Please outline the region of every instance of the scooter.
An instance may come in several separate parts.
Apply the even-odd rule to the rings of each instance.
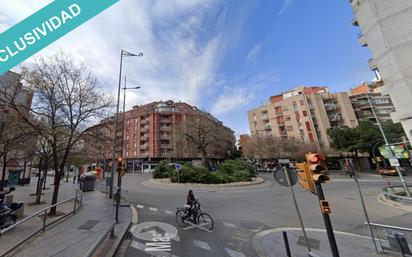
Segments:
[[[22,207],[23,203],[21,202],[13,202],[9,207],[4,204],[4,199],[5,195],[9,194],[10,192],[15,191],[15,187],[10,187],[8,191],[4,192],[0,192],[0,230],[8,227],[16,223],[17,218],[16,211],[17,210]]]

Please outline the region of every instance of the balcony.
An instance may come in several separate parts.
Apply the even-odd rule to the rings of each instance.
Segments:
[[[146,144],[142,144],[144,145],[140,145],[140,149],[145,150],[149,149],[148,148],[148,145]]]
[[[171,131],[171,126],[161,126],[160,129],[162,131]]]
[[[342,120],[341,116],[339,115],[330,115],[328,116],[329,120],[329,121],[334,122],[338,122]]]
[[[161,144],[160,147],[162,149],[172,149],[172,145],[170,144]]]
[[[270,130],[271,129],[271,125],[269,124],[265,124],[264,127],[266,130]]]
[[[141,132],[148,132],[149,129],[148,126],[143,126],[145,127],[141,127]]]
[[[171,139],[170,135],[161,135],[160,138],[162,140],[170,140]]]
[[[168,124],[172,121],[170,119],[162,118],[161,120],[160,118],[160,123],[164,124]]]
[[[269,116],[270,115],[266,114],[262,116],[262,120],[266,121],[269,120]]]
[[[366,47],[367,46],[367,42],[365,36],[361,33],[359,33],[358,36],[358,40],[359,44],[363,47]]]
[[[371,70],[372,70],[378,69],[378,67],[375,59],[372,58],[368,60],[368,64]]]
[[[140,155],[140,157],[145,158],[147,158],[149,156],[147,152],[141,152]]]
[[[144,135],[139,138],[143,141],[147,141],[148,137],[147,135]]]
[[[339,107],[335,104],[329,103],[325,103],[327,104],[324,104],[324,106],[327,112],[328,111],[333,111],[339,109],[336,107]]]
[[[148,119],[142,119],[140,123],[141,124],[143,125],[148,124]]]

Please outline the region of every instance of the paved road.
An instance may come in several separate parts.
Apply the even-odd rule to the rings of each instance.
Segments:
[[[176,237],[171,243],[170,251],[163,253],[144,250],[146,241],[132,236],[127,242],[125,256],[173,256],[189,257],[194,256],[228,256],[232,257],[257,256],[252,244],[252,237],[260,231],[271,228],[280,227],[297,227],[299,223],[287,188],[277,185],[269,174],[264,174],[265,183],[255,187],[245,187],[227,190],[223,189],[204,190],[195,190],[195,195],[202,203],[202,209],[213,216],[215,223],[215,228],[211,234],[198,229],[184,230],[178,228]],[[163,187],[149,186],[141,183],[148,179],[148,175],[129,175],[124,181],[125,188],[129,190],[129,199],[137,207],[139,215],[139,224],[156,221],[176,226],[174,213],[177,207],[185,203],[186,189],[167,189]],[[363,228],[364,220],[354,183],[350,178],[334,179],[324,186],[325,194],[331,205],[333,226],[337,230],[355,233],[367,233]],[[371,218],[373,222],[402,226],[410,226],[412,214],[402,210],[389,207],[378,202],[376,196],[385,182],[378,175],[361,180],[364,195]],[[318,200],[315,196],[296,186],[294,187],[306,226],[312,228],[323,228],[322,218],[319,211]],[[148,224],[143,232],[163,231],[161,228]],[[142,228],[135,228],[134,233],[139,237]],[[395,185],[396,178],[391,178]]]

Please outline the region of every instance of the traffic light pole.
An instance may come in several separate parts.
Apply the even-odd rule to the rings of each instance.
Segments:
[[[328,213],[321,212],[324,220],[325,226],[327,233],[328,239],[329,241],[332,254],[333,257],[339,257],[339,253],[334,235],[334,234],[330,218]],[[323,195],[323,190],[321,185],[322,184],[317,182],[316,184],[315,182],[316,191],[319,201],[325,200],[324,193]]]
[[[286,179],[287,179],[288,187],[291,193],[293,200],[293,201],[297,214],[301,227],[302,231],[305,241],[309,254],[310,257],[311,255],[311,249],[309,243],[309,242],[305,229],[302,217],[297,203],[296,196],[295,196],[288,170],[286,167],[283,167],[283,169]]]

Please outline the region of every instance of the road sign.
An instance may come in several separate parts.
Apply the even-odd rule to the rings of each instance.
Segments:
[[[274,173],[274,177],[277,182],[281,185],[286,186],[288,186],[288,182],[284,171],[283,169],[277,169]],[[292,186],[296,184],[298,180],[296,173],[296,170],[291,169],[287,169],[288,174],[289,172],[290,181]]]
[[[400,167],[400,165],[399,160],[395,157],[391,157],[389,160],[391,166],[396,167]]]
[[[166,239],[166,238],[170,240],[176,237],[178,232],[176,228],[176,227],[173,226],[169,224],[161,222],[145,222],[133,226],[130,231],[135,238],[147,241],[153,241],[154,237],[161,235],[162,238]]]
[[[182,167],[183,166],[179,163],[175,163],[175,168],[176,170],[180,170]]]

